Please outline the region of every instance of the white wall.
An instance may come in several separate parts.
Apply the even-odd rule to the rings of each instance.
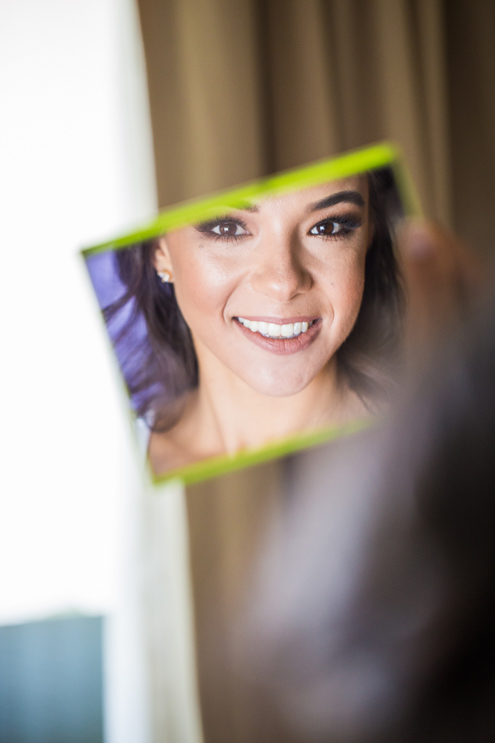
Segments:
[[[114,369],[78,249],[125,230],[151,214],[156,207],[151,139],[145,90],[144,67],[133,0],[0,0],[0,261],[2,433],[0,479],[0,622],[16,621],[72,610],[107,612],[115,600],[127,494],[136,480],[129,433]]]

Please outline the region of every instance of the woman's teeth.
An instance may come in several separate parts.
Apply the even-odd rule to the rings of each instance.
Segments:
[[[253,332],[257,332],[266,337],[279,339],[282,338],[294,338],[307,331],[314,321],[309,322],[299,322],[280,325],[280,324],[257,321],[253,321],[247,320],[241,317],[237,317],[238,321],[244,326]]]

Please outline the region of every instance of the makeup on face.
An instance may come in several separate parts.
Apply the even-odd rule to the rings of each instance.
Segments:
[[[364,261],[368,243],[369,224],[367,180],[358,177],[342,181],[244,203],[211,219],[166,235],[165,252],[158,256],[161,269],[173,271],[177,301],[193,337],[200,369],[214,357],[231,373],[265,394],[280,394],[280,374],[284,377],[284,394],[291,394],[308,384],[323,369],[350,332],[359,311],[364,282]]]
[[[295,195],[300,202],[295,212],[295,219],[289,220],[291,232],[303,232],[299,239],[307,242],[314,241],[316,245],[324,241],[339,241],[343,244],[353,239],[367,217],[365,196],[357,189],[342,189],[314,200],[301,194]],[[279,354],[297,353],[306,349],[317,337],[323,321],[319,314],[289,315],[284,302],[283,311],[275,316],[251,312],[232,316],[233,325],[250,341],[269,352]],[[215,248],[239,250],[262,238],[263,227],[270,218],[271,201],[263,203],[244,204],[239,209],[194,226],[196,233],[206,240],[205,249],[211,244]],[[290,249],[291,235],[287,239],[287,249]],[[273,309],[273,301],[268,304]]]
[[[313,225],[307,234],[317,237],[332,239],[343,239],[361,226],[362,222],[361,212],[366,208],[365,200],[358,190],[344,190],[332,194],[313,203],[308,204],[306,211],[311,215],[321,211],[327,210],[342,204],[353,205],[359,209],[332,214]],[[249,228],[246,219],[238,216],[238,212],[246,212],[246,216],[250,214],[260,214],[260,207],[256,204],[244,206],[238,210],[194,226],[198,233],[207,238],[224,242],[236,242],[250,236]]]

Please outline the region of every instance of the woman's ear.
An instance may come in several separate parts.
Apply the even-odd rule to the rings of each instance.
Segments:
[[[173,282],[173,274],[167,242],[165,236],[161,236],[156,240],[154,248],[153,263],[158,276],[162,283],[169,283]]]
[[[158,273],[158,271],[172,272],[172,267],[166,237],[161,235],[155,242],[153,258],[153,264]]]

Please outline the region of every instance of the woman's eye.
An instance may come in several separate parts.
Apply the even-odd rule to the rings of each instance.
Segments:
[[[202,223],[196,226],[196,230],[206,236],[216,240],[233,241],[237,240],[249,234],[245,224],[239,220],[232,218],[228,219],[226,218]]]
[[[345,217],[337,220],[327,219],[322,221],[315,225],[309,230],[309,234],[326,238],[337,237],[343,237],[357,228],[361,225],[361,222],[353,217]]]
[[[248,234],[247,230],[239,223],[232,221],[225,221],[217,224],[210,229],[212,233],[219,236],[228,238],[237,237]]]
[[[326,236],[336,234],[344,229],[343,225],[337,222],[332,222],[323,222],[316,225],[310,230],[310,234]]]

